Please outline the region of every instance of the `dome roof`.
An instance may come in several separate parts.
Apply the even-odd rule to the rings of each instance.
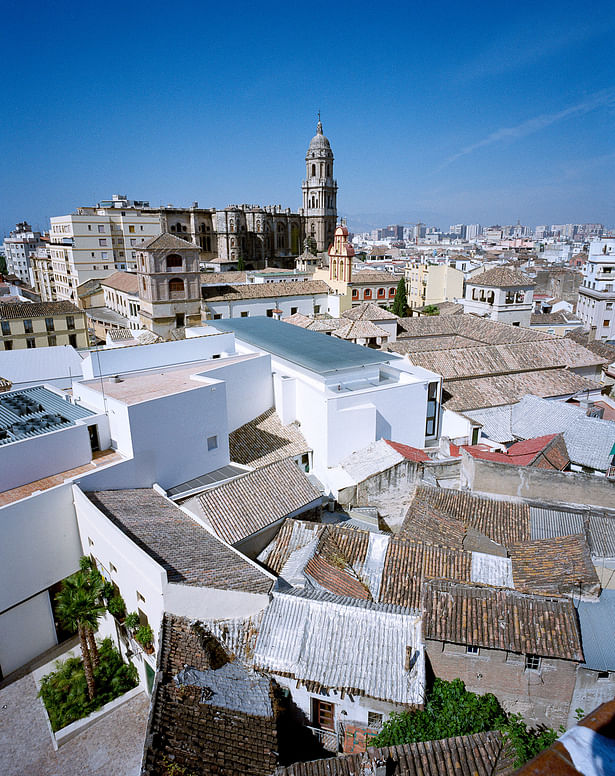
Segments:
[[[307,150],[320,150],[325,149],[330,150],[330,144],[328,138],[323,134],[322,125],[321,121],[319,119],[317,126],[317,133],[310,142],[309,149]]]

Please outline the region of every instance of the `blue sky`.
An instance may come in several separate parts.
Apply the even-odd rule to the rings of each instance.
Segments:
[[[446,227],[451,223],[548,223],[598,221],[615,226],[615,67],[612,60],[615,14],[612,2],[520,2],[358,3],[224,3],[196,2],[111,4],[59,2],[5,3],[2,19],[3,82],[0,133],[0,231],[7,232],[19,219],[47,229],[48,219],[119,193],[158,204],[216,206],[245,202],[299,207],[305,154],[319,108],[335,154],[339,212],[355,227],[421,220]]]

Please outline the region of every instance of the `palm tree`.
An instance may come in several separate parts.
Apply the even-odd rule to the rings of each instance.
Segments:
[[[99,619],[104,613],[104,608],[101,604],[97,588],[90,585],[88,578],[83,572],[78,572],[65,580],[60,591],[56,596],[58,618],[66,629],[78,632],[86,681],[90,700],[95,694],[94,668],[98,663],[98,652],[95,644],[94,633],[97,628]]]

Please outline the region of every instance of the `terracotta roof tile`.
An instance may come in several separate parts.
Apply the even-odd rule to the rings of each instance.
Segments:
[[[23,302],[4,304],[0,303],[0,319],[28,319],[68,314],[83,316],[85,312],[67,300],[47,302]]]
[[[283,281],[272,283],[258,283],[242,285],[228,285],[212,287],[202,287],[204,302],[225,301],[266,298],[274,299],[291,296],[305,296],[317,294],[328,294],[330,289],[324,281],[316,280],[309,281]]]
[[[116,272],[111,275],[101,280],[99,285],[103,286],[132,295],[138,295],[138,278],[136,274],[127,272]]]
[[[523,273],[515,269],[504,266],[488,270],[472,277],[467,280],[468,284],[490,287],[506,288],[515,287],[524,287],[529,288],[535,286],[535,281]]]
[[[231,460],[244,465],[259,468],[275,461],[291,458],[308,453],[311,449],[302,434],[297,423],[283,425],[273,407],[229,434],[229,447]]]

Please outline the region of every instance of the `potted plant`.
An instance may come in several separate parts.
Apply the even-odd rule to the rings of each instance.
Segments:
[[[143,625],[136,631],[135,637],[136,641],[141,645],[147,654],[152,654],[154,650],[153,644],[154,636],[152,629],[149,625]]]
[[[107,604],[107,608],[110,614],[112,615],[122,623],[126,614],[126,605],[122,596],[118,592],[112,597],[110,598]]]
[[[124,624],[130,633],[133,635],[138,628],[140,623],[140,619],[137,612],[131,612],[126,615],[125,619]]]

